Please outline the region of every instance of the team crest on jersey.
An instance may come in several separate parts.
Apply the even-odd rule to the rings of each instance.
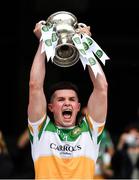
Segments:
[[[75,137],[79,135],[80,133],[81,135],[81,129],[78,127],[76,127],[76,128],[72,130],[71,135],[73,137]]]

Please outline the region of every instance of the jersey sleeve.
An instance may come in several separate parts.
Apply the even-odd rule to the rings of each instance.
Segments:
[[[101,141],[103,136],[102,136],[106,121],[102,122],[104,123],[99,123],[92,119],[92,117],[88,114],[86,114],[86,118],[91,134],[92,138],[95,144],[99,144]]]
[[[29,118],[28,121],[28,127],[30,140],[32,144],[33,144],[38,141],[39,141],[40,138],[43,132],[43,131],[48,123],[49,119],[49,117],[45,114],[41,119],[36,122],[30,122]]]

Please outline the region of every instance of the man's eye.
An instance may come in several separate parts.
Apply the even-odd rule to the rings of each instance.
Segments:
[[[63,101],[65,99],[58,99],[58,101]]]
[[[70,101],[75,101],[75,98],[71,98]]]

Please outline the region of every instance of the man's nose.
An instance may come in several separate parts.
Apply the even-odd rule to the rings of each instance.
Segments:
[[[70,105],[70,101],[69,100],[65,100],[64,105],[69,106]]]

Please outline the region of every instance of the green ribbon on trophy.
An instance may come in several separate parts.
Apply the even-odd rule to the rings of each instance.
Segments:
[[[105,61],[109,59],[109,58],[106,54],[92,38],[86,34],[78,35],[80,34],[75,34],[72,38],[73,41],[80,54],[80,58],[83,66],[85,70],[86,66],[86,65],[90,65],[93,71],[95,76],[98,74],[96,73],[101,73],[101,71],[97,61],[97,57],[105,66]],[[81,37],[82,35],[82,39]]]
[[[41,53],[46,52],[47,60],[48,61],[49,61],[50,57],[53,62],[53,58],[55,54],[55,48],[57,44],[58,38],[56,32],[54,30],[54,25],[49,23],[48,25],[42,25],[41,27],[41,31],[42,35],[40,40],[44,41],[43,42],[42,46]]]

